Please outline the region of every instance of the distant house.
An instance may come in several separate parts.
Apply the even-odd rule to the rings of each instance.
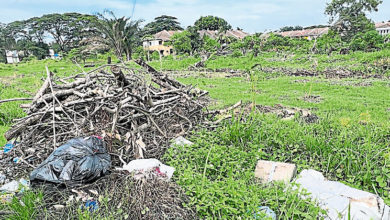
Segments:
[[[287,37],[305,39],[312,40],[317,38],[329,32],[329,27],[326,27],[322,28],[317,28],[300,30],[292,31],[279,32],[278,34],[279,34],[284,37]]]
[[[161,55],[166,56],[174,53],[173,47],[172,46],[168,46],[163,43],[165,43],[170,41],[172,36],[176,33],[180,33],[182,31],[168,31],[164,30],[160,32],[155,34],[152,39],[145,40],[143,43],[143,48],[148,51],[156,51],[160,53]],[[240,30],[230,30],[225,32],[221,32],[222,35],[225,36],[233,37],[238,39],[242,39],[247,36],[249,36],[249,34],[244,32]],[[218,31],[202,30],[198,31],[199,34],[202,39],[205,35],[213,39],[217,39],[220,34]]]
[[[163,30],[163,31],[156,33],[153,37],[153,39],[149,39],[144,41],[143,44],[143,48],[148,51],[155,51],[159,52],[162,56],[166,56],[174,53],[173,47],[165,45],[165,43],[170,41],[172,36],[176,33],[180,33],[182,31],[169,31]]]
[[[388,35],[390,34],[390,21],[386,22],[380,22],[375,24],[375,29],[376,27],[377,32],[383,36]]]
[[[7,50],[6,51],[6,59],[8,64],[10,64],[19,63],[20,61],[18,51],[14,50],[13,51]]]
[[[238,39],[242,39],[249,35],[249,34],[243,31],[239,30],[230,30],[223,32],[207,30],[200,30],[198,32],[202,38],[205,36],[207,36],[213,39],[219,38],[217,37],[221,35],[223,36],[230,37],[232,37]]]

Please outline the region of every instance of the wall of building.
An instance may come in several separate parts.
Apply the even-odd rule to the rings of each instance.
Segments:
[[[163,56],[167,56],[175,53],[172,46],[165,46],[163,41],[161,40],[150,40],[152,41],[147,41],[143,42],[143,46],[145,50],[150,51],[156,51],[163,55]]]
[[[377,28],[378,33],[382,35],[382,36],[389,35],[390,33],[390,27],[386,27],[388,28]]]

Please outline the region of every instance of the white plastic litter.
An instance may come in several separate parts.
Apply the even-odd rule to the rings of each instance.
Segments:
[[[326,219],[337,220],[341,219],[344,220],[348,219],[348,211],[350,205],[350,215],[352,220],[364,220],[368,219],[377,220],[390,220],[390,209],[381,198],[374,194],[353,188],[339,182],[326,180],[320,172],[313,170],[303,170],[295,182],[299,184],[309,192],[312,199],[317,200],[319,203],[320,207],[328,211],[328,215]]]
[[[125,170],[131,172],[135,172],[135,178],[138,179],[144,178],[148,173],[153,173],[166,178],[169,180],[171,179],[175,170],[175,168],[165,165],[158,160],[156,159],[137,159],[139,160],[134,160],[129,163],[125,165],[121,168],[117,168],[117,170]]]
[[[181,136],[177,137],[175,140],[174,138],[173,145],[179,146],[190,145],[191,145],[194,143],[190,141]],[[171,146],[172,148],[172,145]]]
[[[19,191],[20,188],[21,192],[25,191],[24,190],[29,188],[29,181],[26,180],[22,178],[18,181],[14,180],[0,187],[0,192],[14,193]]]
[[[0,188],[0,191],[9,192],[16,192],[18,190],[19,186],[19,182],[15,180],[12,181],[4,185]]]

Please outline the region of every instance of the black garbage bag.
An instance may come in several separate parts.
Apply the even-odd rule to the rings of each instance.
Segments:
[[[78,138],[72,139],[65,144],[58,148],[43,162],[30,174],[30,182],[48,182],[60,184],[63,183],[71,184],[80,183],[87,183],[97,179],[102,176],[108,173],[111,163],[111,159],[107,151],[104,143],[100,138],[93,136],[85,138]]]

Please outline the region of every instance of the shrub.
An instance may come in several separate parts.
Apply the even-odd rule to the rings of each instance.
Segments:
[[[235,50],[234,50],[231,56],[235,58],[241,57],[243,55],[241,51],[237,49]]]
[[[373,30],[365,33],[359,33],[354,37],[350,43],[350,48],[355,51],[359,50],[366,51],[370,51],[377,50],[383,47],[384,41],[384,39],[377,31]]]

